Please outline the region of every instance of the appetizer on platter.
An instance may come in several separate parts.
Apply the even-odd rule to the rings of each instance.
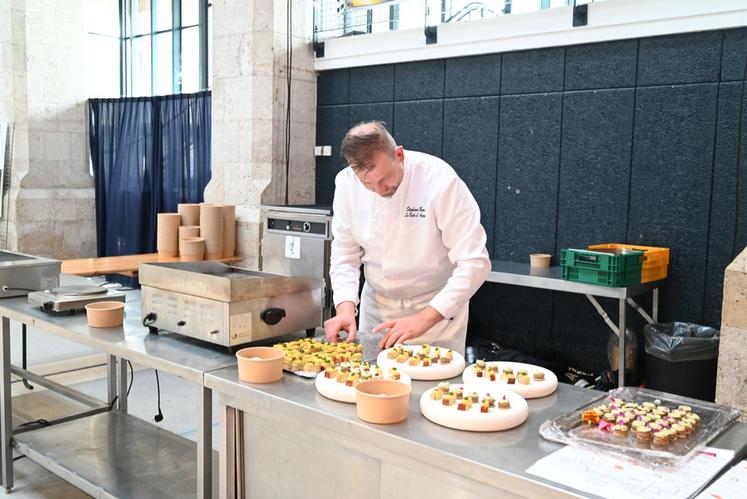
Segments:
[[[463,356],[458,352],[445,348],[425,344],[421,345],[396,345],[379,353],[376,363],[384,368],[396,367],[409,375],[412,379],[425,380],[434,380],[447,379],[457,376],[463,371],[465,364]]]
[[[593,426],[597,426],[600,431],[609,433],[621,441],[630,440],[646,446],[650,445],[655,448],[665,449],[677,440],[689,438],[701,425],[701,417],[688,406],[667,407],[658,400],[651,402],[637,403],[620,399],[609,399],[608,403],[597,406],[581,413],[581,423]]]
[[[553,393],[557,388],[558,379],[552,371],[536,365],[515,362],[489,361],[478,359],[474,364],[467,367],[462,376],[462,382],[467,383],[489,383],[518,393],[527,399],[544,397]]]
[[[474,385],[451,384],[443,382],[423,393],[420,402],[421,411],[426,418],[440,425],[460,430],[475,431],[497,431],[506,430],[519,425],[525,421],[528,415],[528,407],[526,401],[518,394],[500,389],[491,394],[492,387],[484,384]]]
[[[296,373],[305,373],[313,375],[344,362],[362,362],[362,348],[360,344],[346,342],[330,343],[323,342],[313,338],[306,338],[288,342],[275,344],[273,347],[281,349],[285,352],[284,369]]]
[[[320,394],[331,399],[348,403],[356,403],[355,386],[362,382],[374,379],[387,379],[396,380],[409,385],[411,381],[408,376],[395,367],[385,369],[365,362],[351,361],[345,361],[334,367],[327,367],[317,375],[315,385]]]

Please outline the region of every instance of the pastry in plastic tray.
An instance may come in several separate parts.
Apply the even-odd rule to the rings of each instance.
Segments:
[[[347,342],[329,343],[312,338],[307,338],[273,345],[273,347],[285,350],[284,370],[303,377],[314,378],[326,368],[335,366],[343,362],[358,361],[363,361],[362,346],[356,343]]]
[[[636,458],[651,465],[678,465],[685,461],[730,425],[738,417],[739,412],[720,405],[642,388],[627,387],[614,390],[568,414],[542,424],[540,434],[548,440],[585,445]]]
[[[412,380],[406,374],[401,372],[395,367],[385,370],[378,366],[373,366],[366,362],[357,362],[344,362],[336,367],[327,367],[316,376],[315,386],[320,394],[330,399],[348,403],[356,403],[355,386],[361,382],[376,379],[391,379],[410,385]]]
[[[398,345],[380,352],[377,358],[377,364],[384,369],[395,367],[408,374],[413,380],[440,380],[452,378],[463,372],[466,363],[463,356],[458,352],[449,349],[427,344],[420,345]]]
[[[545,397],[553,393],[557,388],[558,381],[556,376],[552,371],[535,365],[515,362],[501,362],[477,360],[475,364],[468,366],[462,374],[462,381],[469,384],[474,383],[488,383],[515,392],[528,399]]]
[[[488,384],[451,384],[445,381],[423,393],[420,400],[421,413],[428,419],[440,425],[461,430],[482,432],[507,430],[522,424],[528,417],[528,404],[520,395],[498,388],[495,392]]]

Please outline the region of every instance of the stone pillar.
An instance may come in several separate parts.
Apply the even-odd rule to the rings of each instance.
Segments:
[[[724,277],[724,288],[716,393],[716,402],[736,408],[743,412],[743,419],[747,412],[747,348],[747,249],[746,247],[726,269]]]
[[[240,265],[257,269],[259,256],[261,204],[283,204],[285,200],[285,113],[287,98],[286,2],[267,0],[225,0],[213,2],[212,119],[212,178],[205,192],[206,202],[237,204],[237,253],[244,258]],[[314,164],[313,150],[315,135],[316,83],[311,46],[312,24],[312,2],[293,0],[293,53],[291,99],[291,137],[289,204],[314,202]]]
[[[95,256],[95,202],[93,184],[87,160],[84,56],[85,50],[84,1],[80,0],[51,0],[44,2],[27,2],[20,0],[0,0],[0,53],[0,78],[11,78],[10,85],[0,84],[0,120],[11,122],[13,143],[8,213],[3,213],[2,229],[8,232],[7,247],[22,252],[64,259],[74,257]],[[5,47],[10,39],[10,53]]]

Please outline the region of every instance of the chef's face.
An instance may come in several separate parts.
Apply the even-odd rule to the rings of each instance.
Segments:
[[[393,155],[383,151],[375,153],[369,162],[370,168],[360,170],[356,173],[360,181],[368,190],[372,191],[385,198],[391,197],[396,191],[402,180],[404,171],[403,166],[404,154],[402,145],[395,148]]]

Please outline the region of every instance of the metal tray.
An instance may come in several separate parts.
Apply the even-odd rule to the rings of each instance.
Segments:
[[[540,426],[540,434],[545,439],[562,443],[582,445],[634,458],[654,466],[677,466],[689,460],[694,454],[722,432],[739,417],[740,412],[730,408],[712,403],[643,388],[623,387],[609,392],[570,413],[545,422]],[[590,426],[581,422],[581,413],[599,405],[609,398],[617,398],[638,403],[660,401],[662,405],[672,408],[682,405],[690,406],[701,418],[701,424],[688,439],[675,441],[666,448],[659,449],[648,443],[638,442],[633,434],[621,439],[599,429],[596,425]]]

